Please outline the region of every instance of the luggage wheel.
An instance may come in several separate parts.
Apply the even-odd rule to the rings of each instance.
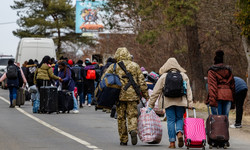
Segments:
[[[217,148],[218,149],[221,147],[218,145]]]
[[[66,112],[69,113],[70,113],[70,111]]]
[[[211,145],[209,145],[209,149],[213,149],[213,146]]]

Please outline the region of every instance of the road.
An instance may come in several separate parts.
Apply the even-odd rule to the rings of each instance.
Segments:
[[[162,142],[158,145],[149,145],[139,141],[137,146],[133,146],[130,144],[126,147],[121,147],[119,144],[119,138],[117,130],[117,124],[116,120],[109,117],[109,114],[104,113],[101,111],[95,111],[93,107],[85,107],[81,109],[79,114],[33,114],[32,111],[31,103],[26,101],[25,105],[20,108],[10,109],[9,106],[4,100],[8,99],[8,90],[0,90],[0,150],[81,150],[125,150],[129,149],[148,150],[156,149],[157,150],[166,150],[168,147],[167,124],[163,121],[163,135]],[[240,137],[237,130],[232,130],[231,139],[230,141],[231,145],[230,149],[234,150],[238,149],[245,150],[250,150],[250,135],[248,134]]]

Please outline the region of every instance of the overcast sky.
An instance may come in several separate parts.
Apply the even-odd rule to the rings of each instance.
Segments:
[[[10,6],[14,4],[13,1],[15,0],[3,0],[1,1],[0,10],[0,54],[10,54],[14,56],[15,58],[17,46],[20,39],[12,34],[12,31],[17,29],[19,28],[17,24],[15,23],[17,19],[16,11],[11,9]],[[10,22],[14,22],[14,23],[6,24],[2,24],[4,23],[8,23]],[[73,0],[73,4],[75,4],[75,0]]]
[[[15,37],[12,33],[12,31],[18,29],[18,25],[15,23],[8,24],[4,24],[2,23],[12,22],[16,22],[17,19],[16,12],[10,8],[10,5],[13,5],[13,0],[5,0],[1,2],[0,9],[0,54],[11,54],[15,57],[17,47],[19,40],[19,38]]]

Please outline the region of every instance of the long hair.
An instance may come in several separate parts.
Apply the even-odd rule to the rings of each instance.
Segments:
[[[50,56],[44,56],[44,57],[38,67],[39,69],[44,63],[49,64],[50,59],[51,60]]]
[[[65,62],[59,62],[58,65],[60,65],[64,67],[64,71],[63,69],[64,73],[64,78],[66,76],[67,68],[67,66]]]

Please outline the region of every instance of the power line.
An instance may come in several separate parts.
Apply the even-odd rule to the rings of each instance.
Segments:
[[[3,25],[17,23],[15,22],[4,22],[0,23],[0,25]]]

